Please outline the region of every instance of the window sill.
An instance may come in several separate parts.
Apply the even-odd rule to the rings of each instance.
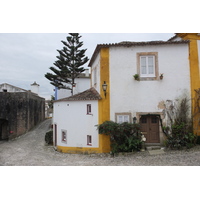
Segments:
[[[159,80],[158,77],[140,77],[140,81],[154,81]]]
[[[92,144],[87,144],[87,146],[92,146]]]

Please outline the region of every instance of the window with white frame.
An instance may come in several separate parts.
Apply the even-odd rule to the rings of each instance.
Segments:
[[[149,56],[140,56],[140,76],[143,77],[155,77],[155,56],[151,55]]]
[[[68,143],[67,142],[67,131],[66,130],[62,130],[62,142]]]
[[[91,113],[91,104],[87,104],[87,114],[90,115]]]
[[[117,124],[118,123],[122,123],[126,122],[130,123],[131,118],[131,114],[129,113],[116,113],[115,116]]]
[[[87,145],[90,145],[91,147],[92,143],[92,136],[91,135],[87,135]]]
[[[142,53],[137,53],[137,59],[138,65],[137,63],[138,68],[137,70],[140,77],[140,80],[156,80],[158,77],[158,53],[156,52],[140,52]]]

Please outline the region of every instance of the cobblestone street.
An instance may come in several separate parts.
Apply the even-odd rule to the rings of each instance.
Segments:
[[[0,141],[0,165],[3,166],[200,166],[200,147],[197,146],[189,150],[173,151],[167,151],[163,154],[157,155],[150,155],[148,151],[142,152],[138,152],[131,154],[120,155],[113,157],[108,154],[78,155],[80,154],[68,154],[60,153],[54,150],[52,146],[46,146],[44,140],[45,134],[49,129],[51,122],[51,118],[38,125],[35,129],[16,139],[11,141]]]

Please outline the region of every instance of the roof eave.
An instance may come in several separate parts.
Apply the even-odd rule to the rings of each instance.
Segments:
[[[88,65],[88,67],[92,67],[92,65],[96,58],[101,48],[116,47],[125,47],[140,46],[157,45],[162,45],[179,44],[184,44],[189,43],[189,40],[173,41],[170,40],[166,41],[158,41],[142,42],[125,42],[109,44],[99,44],[97,45],[93,54]]]

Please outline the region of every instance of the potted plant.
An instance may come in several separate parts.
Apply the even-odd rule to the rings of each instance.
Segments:
[[[160,80],[162,80],[164,76],[163,77],[163,73],[161,73],[160,76]]]
[[[132,76],[136,79],[135,80],[139,81],[139,74],[136,74]]]

